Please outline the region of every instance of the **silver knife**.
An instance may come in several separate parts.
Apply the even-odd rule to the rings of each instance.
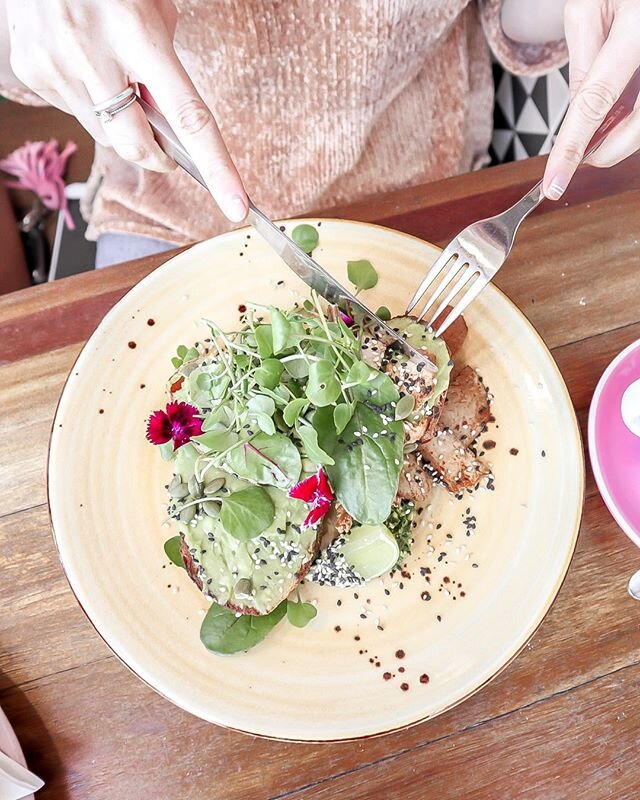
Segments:
[[[358,310],[375,325],[389,336],[413,363],[422,363],[429,371],[436,373],[437,367],[430,359],[411,345],[381,319],[366,305],[345,288],[311,257],[300,248],[249,199],[249,211],[247,219],[294,273],[313,290],[346,313],[351,315],[354,308]],[[156,140],[163,151],[205,188],[206,184],[197,167],[162,114],[143,98],[138,97],[138,101],[144,112],[155,135]]]

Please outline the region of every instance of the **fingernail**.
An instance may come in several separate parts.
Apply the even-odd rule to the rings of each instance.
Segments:
[[[553,200],[557,200],[561,197],[565,190],[565,188],[558,180],[553,180],[549,186],[546,193],[549,198]]]
[[[247,214],[247,207],[244,200],[240,196],[236,195],[226,199],[222,205],[222,210],[229,220],[233,222],[240,222],[244,220]]]

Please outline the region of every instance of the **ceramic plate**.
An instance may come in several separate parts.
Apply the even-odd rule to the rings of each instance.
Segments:
[[[302,597],[318,603],[318,617],[302,631],[282,623],[264,642],[244,656],[220,657],[208,653],[199,642],[199,628],[207,604],[182,569],[167,564],[162,542],[175,532],[162,528],[169,467],[144,437],[147,414],[166,403],[163,392],[175,346],[202,338],[206,330],[198,320],[212,316],[224,328],[238,324],[238,306],[249,299],[288,307],[307,292],[255,233],[244,230],[222,235],[176,256],[139,283],[108,313],[82,352],[69,377],[57,411],[50,447],[49,488],[52,521],[60,558],[78,600],[105,641],[137,675],[174,703],[209,721],[256,734],[299,740],[333,740],[372,735],[400,728],[443,712],[480,688],[509,662],[535,631],[559,590],[575,547],[583,498],[583,459],[578,429],[567,391],[553,359],[528,321],[499,291],[489,286],[468,312],[469,335],[459,359],[476,366],[493,392],[495,421],[480,441],[495,475],[494,491],[481,491],[458,502],[439,489],[429,517],[415,530],[416,544],[403,576],[378,580],[357,592],[305,585]],[[383,303],[398,314],[439,249],[418,239],[376,226],[323,219],[315,257],[329,270],[346,282],[346,260],[368,258],[377,268],[381,281],[366,297],[374,308]],[[474,516],[475,528],[464,522]]]
[[[590,409],[589,420],[589,447],[592,466],[596,482],[604,500],[618,524],[635,544],[640,546],[640,506],[638,502],[638,476],[640,469],[640,438],[632,433],[624,423],[621,411],[622,398],[628,387],[640,378],[640,340],[629,346],[616,357],[603,374],[595,390]]]

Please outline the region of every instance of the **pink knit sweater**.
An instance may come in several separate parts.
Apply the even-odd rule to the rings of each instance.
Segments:
[[[179,0],[180,18],[176,36],[176,50],[205,100],[212,108],[250,196],[273,217],[286,217],[474,169],[484,164],[491,131],[493,90],[488,43],[499,60],[512,72],[537,75],[567,60],[564,41],[538,47],[518,45],[505,37],[500,26],[500,0],[204,0]],[[206,238],[230,227],[206,192],[180,169],[166,175],[147,172],[121,160],[112,150],[97,146],[84,212],[89,220],[88,237],[95,238],[104,231],[137,233],[180,243]]]

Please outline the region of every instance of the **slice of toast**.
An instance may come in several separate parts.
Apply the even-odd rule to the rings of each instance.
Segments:
[[[428,441],[419,444],[418,451],[431,466],[436,474],[451,492],[456,494],[465,489],[475,488],[483,477],[490,474],[490,470],[487,465],[483,463],[473,451],[464,444],[456,433],[449,429],[439,427],[435,436]]]
[[[471,366],[465,366],[453,379],[449,386],[446,399],[440,415],[440,427],[453,430],[464,443],[468,444],[473,442],[483,431],[490,415],[490,404],[487,389],[476,371]]]
[[[324,520],[319,526],[312,546],[305,561],[296,573],[290,575],[288,580],[282,586],[279,596],[273,601],[272,605],[263,611],[258,610],[252,606],[229,602],[225,603],[225,607],[237,613],[257,616],[266,615],[271,611],[294,590],[307,573],[312,563],[318,555],[321,541],[326,532],[326,527]],[[187,574],[203,593],[208,594],[204,589],[200,566],[194,559],[191,553],[182,533],[181,534],[180,552]]]

